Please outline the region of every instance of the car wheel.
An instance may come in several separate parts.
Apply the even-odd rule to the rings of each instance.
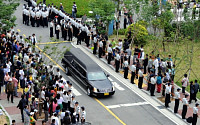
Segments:
[[[65,73],[68,75],[70,75],[68,68],[67,66],[65,69]]]
[[[87,95],[90,96],[92,95],[90,88],[88,86],[87,91]]]

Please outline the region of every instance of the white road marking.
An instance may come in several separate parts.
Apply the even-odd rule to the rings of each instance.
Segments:
[[[115,105],[105,106],[110,109],[116,108],[125,107],[135,106],[146,105],[150,103],[148,102],[139,102],[137,103],[133,103],[121,104]]]
[[[72,85],[72,91],[75,96],[78,96],[83,95],[77,91],[79,90],[76,90]]]
[[[114,82],[113,79],[112,80],[109,76],[108,79],[112,82],[115,87],[116,88],[121,91],[124,91],[125,89],[121,87],[118,83]]]
[[[121,87],[118,83],[114,82],[113,81],[114,86],[119,90],[122,91],[126,90],[125,89]]]
[[[76,96],[81,96],[82,94],[72,86],[72,93]],[[67,80],[63,78],[61,80],[65,81],[66,83]],[[73,80],[73,82],[74,82],[74,81]]]
[[[113,78],[112,80],[109,76],[108,79],[112,82],[113,82]]]

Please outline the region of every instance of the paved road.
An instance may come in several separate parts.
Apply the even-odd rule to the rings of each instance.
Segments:
[[[87,121],[88,121],[95,125],[116,125],[125,124],[129,125],[134,124],[143,124],[156,125],[167,124],[171,125],[176,124],[173,120],[182,125],[184,122],[169,112],[160,105],[154,101],[151,97],[146,97],[144,93],[135,86],[133,86],[126,80],[122,78],[120,74],[116,74],[114,71],[104,64],[94,56],[90,55],[87,53],[91,58],[101,66],[105,68],[104,71],[110,75],[110,79],[114,82],[116,87],[116,91],[115,95],[110,97],[104,98],[97,98],[99,99],[88,97],[85,92],[79,84],[71,77],[66,76],[63,71],[62,74],[66,80],[70,80],[71,81],[76,92],[76,100],[79,101],[80,105],[84,105],[86,107],[87,115]],[[42,36],[41,42],[49,42],[49,29],[40,27],[38,28],[33,28],[29,26],[22,25],[22,4],[25,2],[22,0],[20,5],[15,13],[16,17],[18,17],[16,23],[18,24],[15,30],[20,29],[20,34],[25,34],[27,37],[33,33],[35,33],[37,37]],[[63,46],[71,46],[71,43],[61,43],[57,46],[61,51]],[[51,64],[51,60],[47,59],[44,61]],[[37,45],[42,49],[45,45]],[[75,46],[81,48],[85,52],[84,48],[80,46]],[[61,65],[59,60],[57,65]],[[172,117],[173,121],[171,119]]]

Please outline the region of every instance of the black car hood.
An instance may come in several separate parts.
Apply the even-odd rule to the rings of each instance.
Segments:
[[[112,88],[112,83],[107,79],[103,80],[93,81],[89,81],[92,86],[98,89],[108,89]]]

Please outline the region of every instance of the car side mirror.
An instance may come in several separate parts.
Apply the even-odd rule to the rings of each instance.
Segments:
[[[105,76],[109,77],[111,75],[108,74]]]

